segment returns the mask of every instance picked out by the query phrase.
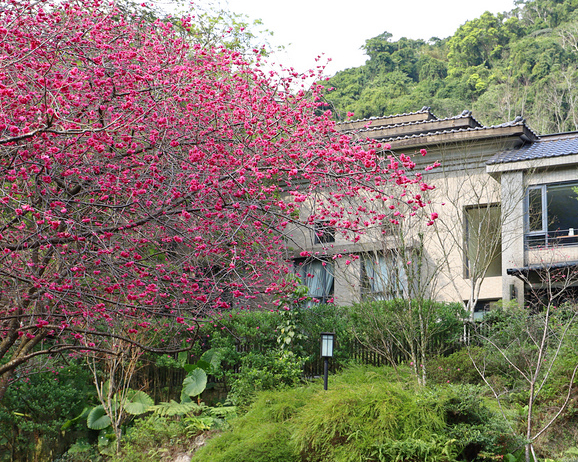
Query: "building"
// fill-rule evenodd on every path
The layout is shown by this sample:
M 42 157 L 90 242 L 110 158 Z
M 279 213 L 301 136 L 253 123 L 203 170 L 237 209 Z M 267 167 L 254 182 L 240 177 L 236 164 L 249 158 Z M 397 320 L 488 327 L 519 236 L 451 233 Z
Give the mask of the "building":
M 574 269 L 578 266 L 578 132 L 539 136 L 529 128 L 522 118 L 496 126 L 484 127 L 467 111 L 456 117 L 438 118 L 426 107 L 419 112 L 340 123 L 339 129 L 360 139 L 371 138 L 390 145 L 393 153 L 411 155 L 427 182 L 437 187 L 427 195 L 428 206 L 421 212 L 439 214 L 434 226 L 428 226 L 422 216 L 407 217 L 400 225 L 371 230 L 354 244 L 324 223 L 316 223 L 314 228 L 303 228 L 295 235 L 299 248 L 308 250 L 313 257 L 301 260 L 296 252 L 293 256 L 297 271 L 308 286 L 312 296 L 323 302 L 331 299 L 340 304 L 402 296 L 424 296 L 444 301 L 463 301 L 472 312 L 484 311 L 492 301 L 515 299 L 522 303 L 530 300 L 538 287 L 544 286 L 544 275 L 555 269 L 567 272 L 565 281 L 556 283 L 567 294 L 572 293 Z M 424 167 L 438 161 L 439 167 L 424 171 Z M 419 153 L 424 147 L 428 153 L 424 158 Z

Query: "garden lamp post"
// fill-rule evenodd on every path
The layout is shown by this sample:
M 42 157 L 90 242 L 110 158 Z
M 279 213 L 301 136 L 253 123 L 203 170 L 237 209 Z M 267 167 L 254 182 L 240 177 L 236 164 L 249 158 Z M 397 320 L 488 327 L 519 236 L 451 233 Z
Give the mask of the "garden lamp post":
M 327 390 L 328 380 L 328 364 L 329 358 L 333 356 L 334 343 L 335 333 L 321 333 L 321 356 L 324 360 L 324 390 Z

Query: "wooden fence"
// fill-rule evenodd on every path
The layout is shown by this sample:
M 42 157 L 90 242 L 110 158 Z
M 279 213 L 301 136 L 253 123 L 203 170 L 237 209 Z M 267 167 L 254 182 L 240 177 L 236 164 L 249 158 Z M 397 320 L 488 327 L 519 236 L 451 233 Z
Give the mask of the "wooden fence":
M 159 367 L 153 364 L 149 364 L 144 366 L 138 371 L 133 380 L 133 387 L 146 391 L 156 402 L 165 401 L 172 399 L 178 400 L 182 382 L 186 376 L 184 369 L 164 367 Z M 329 359 L 329 371 L 333 373 L 339 370 L 345 363 L 352 362 L 377 366 L 381 366 L 389 364 L 386 358 L 382 355 L 357 341 L 349 342 L 345 350 L 342 348 L 339 357 Z M 452 345 L 445 345 L 445 354 L 450 354 L 481 335 L 488 335 L 491 326 L 479 323 L 466 325 L 462 337 Z M 308 379 L 323 376 L 324 362 L 317 351 L 304 363 L 303 376 Z M 264 346 L 247 343 L 240 343 L 235 347 L 239 353 L 263 350 Z M 232 364 L 225 367 L 225 375 L 230 377 L 234 374 L 239 373 L 240 364 Z M 210 382 L 226 392 L 227 388 L 226 380 L 209 377 Z M 400 349 L 389 353 L 398 363 L 403 362 L 403 355 Z M 432 350 L 438 350 L 441 346 L 433 339 Z M 194 363 L 199 358 L 191 358 L 189 362 Z
M 152 397 L 157 403 L 162 401 L 179 400 L 182 382 L 186 376 L 184 369 L 157 366 L 153 364 L 146 364 L 138 370 L 133 379 L 132 387 L 144 391 Z M 369 364 L 375 366 L 380 366 L 388 364 L 384 357 L 357 342 L 353 342 L 348 349 L 346 354 L 338 358 L 330 358 L 329 363 L 329 371 L 334 374 L 347 362 L 351 361 L 363 364 Z M 308 379 L 323 376 L 324 360 L 317 353 L 304 363 L 303 376 Z M 259 351 L 258 345 L 240 344 L 236 347 L 239 352 Z M 239 372 L 239 363 L 226 367 L 225 374 L 230 376 Z M 225 380 L 209 376 L 209 382 L 217 384 L 222 388 L 227 388 Z M 190 358 L 190 362 L 194 363 L 199 358 Z

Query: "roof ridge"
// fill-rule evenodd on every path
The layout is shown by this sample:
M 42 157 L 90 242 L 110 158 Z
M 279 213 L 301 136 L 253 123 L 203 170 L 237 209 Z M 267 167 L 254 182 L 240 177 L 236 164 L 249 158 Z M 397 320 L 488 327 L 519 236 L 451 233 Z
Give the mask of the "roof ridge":
M 500 124 L 491 125 L 490 128 L 495 127 L 504 127 L 522 125 L 526 125 L 526 127 L 537 139 L 536 141 L 540 139 L 540 137 L 536 131 L 535 131 L 526 124 L 526 120 L 522 116 L 518 115 L 511 121 L 504 122 Z
M 357 122 L 364 122 L 376 120 L 382 120 L 394 118 L 414 115 L 418 114 L 429 113 L 436 119 L 433 120 L 439 120 L 431 111 L 431 107 L 425 105 L 421 110 L 413 112 L 409 112 L 398 114 L 393 114 L 385 116 L 372 116 L 368 118 L 356 119 L 344 121 L 338 121 L 336 125 L 345 124 L 349 124 Z
M 483 125 L 476 119 L 471 115 L 471 111 L 464 111 L 461 115 L 449 117 L 444 118 L 440 119 L 439 118 L 427 120 L 406 122 L 389 125 L 383 125 L 372 127 L 372 126 L 361 128 L 357 130 L 358 132 L 363 131 L 369 131 L 378 130 L 386 128 L 390 129 L 391 128 L 418 125 L 429 123 L 434 123 L 460 119 L 469 117 L 480 126 L 478 127 L 468 127 L 471 128 L 491 128 Z M 470 114 L 463 114 L 467 112 Z

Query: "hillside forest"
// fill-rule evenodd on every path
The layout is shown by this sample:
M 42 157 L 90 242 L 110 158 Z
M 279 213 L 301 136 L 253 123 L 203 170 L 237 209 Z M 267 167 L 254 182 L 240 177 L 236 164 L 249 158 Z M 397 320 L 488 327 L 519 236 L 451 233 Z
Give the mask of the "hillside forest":
M 391 34 L 386 32 L 367 40 L 362 47 L 368 58 L 364 66 L 340 71 L 329 80 L 328 87 L 334 87 L 326 96 L 328 105 L 341 121 L 352 111 L 357 119 L 416 111 L 428 105 L 439 118 L 460 114 L 464 109 L 471 110 L 484 125 L 494 125 L 510 121 L 520 114 L 538 134 L 578 130 L 578 89 L 574 84 L 578 77 L 578 0 L 518 0 L 513 11 L 497 14 L 486 12 L 479 17 L 460 26 L 452 36 L 442 39 L 433 37 L 428 40 L 401 39 L 394 41 Z

